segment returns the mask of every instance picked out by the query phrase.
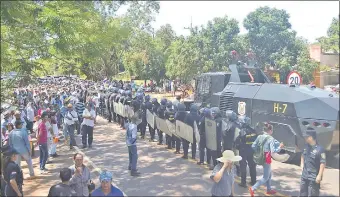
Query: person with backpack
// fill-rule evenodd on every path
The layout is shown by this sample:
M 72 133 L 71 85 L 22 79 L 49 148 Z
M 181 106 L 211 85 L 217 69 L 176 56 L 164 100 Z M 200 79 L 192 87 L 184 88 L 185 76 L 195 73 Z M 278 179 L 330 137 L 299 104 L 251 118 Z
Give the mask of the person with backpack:
M 275 194 L 276 192 L 275 190 L 271 189 L 271 179 L 272 175 L 271 168 L 271 157 L 272 153 L 277 153 L 281 151 L 281 150 L 284 146 L 284 144 L 279 142 L 275 139 L 272 137 L 273 131 L 273 127 L 272 125 L 268 123 L 264 123 L 264 125 L 263 129 L 264 133 L 263 134 L 258 136 L 254 142 L 253 141 L 252 147 L 254 151 L 254 160 L 257 165 L 262 165 L 263 167 L 263 178 L 256 182 L 256 184 L 251 187 L 249 187 L 249 190 L 251 197 L 254 197 L 254 193 L 261 185 L 266 184 L 267 190 L 266 194 L 271 195 Z

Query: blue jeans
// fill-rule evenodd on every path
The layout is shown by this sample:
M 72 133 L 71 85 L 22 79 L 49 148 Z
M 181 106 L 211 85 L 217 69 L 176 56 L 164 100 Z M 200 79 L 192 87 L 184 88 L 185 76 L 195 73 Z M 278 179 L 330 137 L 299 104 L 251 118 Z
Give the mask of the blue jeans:
M 263 177 L 258 181 L 256 183 L 253 187 L 252 185 L 252 189 L 255 190 L 259 187 L 264 184 L 266 184 L 267 190 L 267 191 L 271 191 L 271 179 L 272 175 L 271 168 L 271 164 L 269 164 L 265 163 L 263 166 Z
M 128 146 L 129 156 L 129 168 L 131 168 L 131 171 L 136 171 L 137 169 L 137 160 L 138 158 L 137 149 L 136 145 L 130 145 L 132 146 Z
M 45 165 L 48 158 L 48 152 L 47 143 L 43 143 L 45 144 L 39 144 L 40 155 L 39 159 L 40 157 L 40 168 L 41 170 L 45 169 Z

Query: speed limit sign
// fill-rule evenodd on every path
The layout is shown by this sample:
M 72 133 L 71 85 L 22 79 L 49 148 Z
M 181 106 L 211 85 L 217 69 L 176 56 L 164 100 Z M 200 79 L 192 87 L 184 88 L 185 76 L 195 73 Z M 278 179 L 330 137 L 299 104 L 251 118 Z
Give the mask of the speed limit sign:
M 287 79 L 287 84 L 292 85 L 300 85 L 302 83 L 302 79 L 301 75 L 297 72 L 296 71 L 292 71 L 288 74 Z

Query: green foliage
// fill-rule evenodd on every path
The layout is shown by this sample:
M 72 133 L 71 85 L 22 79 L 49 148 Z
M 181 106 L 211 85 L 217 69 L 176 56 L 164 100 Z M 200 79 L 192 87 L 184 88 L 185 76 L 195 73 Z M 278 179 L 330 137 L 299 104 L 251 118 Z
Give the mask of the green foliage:
M 318 38 L 319 43 L 321 43 L 322 48 L 324 51 L 328 51 L 336 53 L 338 53 L 340 52 L 339 47 L 339 33 L 340 35 L 339 28 L 340 28 L 339 23 L 339 18 L 333 18 L 332 22 L 327 32 L 327 37 L 324 37 Z
M 250 13 L 244 21 L 244 27 L 248 30 L 248 34 L 240 35 L 239 22 L 227 16 L 214 18 L 203 26 L 190 29 L 191 34 L 187 37 L 177 36 L 171 25 L 166 24 L 154 33 L 151 25 L 160 9 L 159 2 L 151 1 L 1 1 L 1 67 L 2 73 L 17 71 L 26 77 L 56 74 L 75 74 L 96 80 L 116 76 L 125 69 L 124 76 L 128 74 L 143 79 L 153 79 L 158 82 L 163 78 L 175 79 L 179 78 L 185 82 L 191 81 L 193 77 L 204 72 L 219 71 L 226 71 L 231 60 L 229 55 L 232 50 L 239 51 L 241 61 L 246 61 L 245 56 L 250 48 L 255 54 L 259 64 L 264 66 L 273 65 L 284 73 L 296 69 L 303 75 L 304 81 L 310 81 L 317 63 L 309 58 L 308 44 L 305 40 L 296 37 L 296 33 L 292 31 L 289 16 L 286 11 L 267 7 L 261 7 Z M 339 19 L 334 19 L 328 31 L 328 38 L 319 38 L 324 48 L 328 50 L 339 51 Z M 124 14 L 117 16 L 116 13 L 123 4 L 127 8 Z

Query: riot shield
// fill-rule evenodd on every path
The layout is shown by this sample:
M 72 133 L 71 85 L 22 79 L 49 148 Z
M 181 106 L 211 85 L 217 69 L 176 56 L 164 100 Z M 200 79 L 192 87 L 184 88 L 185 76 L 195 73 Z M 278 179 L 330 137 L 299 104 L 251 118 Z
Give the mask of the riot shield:
M 168 120 L 166 120 L 166 123 L 169 129 L 169 130 L 174 136 L 179 137 L 181 137 L 177 135 L 176 130 L 176 125 Z
M 176 134 L 182 138 L 190 142 L 191 143 L 193 143 L 193 128 L 190 126 L 178 120 L 176 120 Z
M 194 121 L 194 132 L 197 144 L 198 143 L 199 145 L 200 141 L 200 136 L 198 128 L 196 121 Z
M 146 115 L 148 124 L 153 128 L 155 128 L 155 115 L 154 117 L 153 113 L 151 113 L 148 109 Z
M 172 134 L 169 130 L 168 125 L 167 127 L 166 121 L 156 116 L 156 127 L 162 131 L 162 132 L 166 133 L 166 134 L 171 136 Z
M 207 148 L 211 150 L 217 150 L 217 141 L 216 134 L 217 136 L 216 127 L 216 122 L 212 120 L 205 118 L 205 126 L 206 144 Z
M 114 102 L 113 105 L 114 103 L 114 111 L 116 114 L 120 114 L 118 112 L 118 103 Z

